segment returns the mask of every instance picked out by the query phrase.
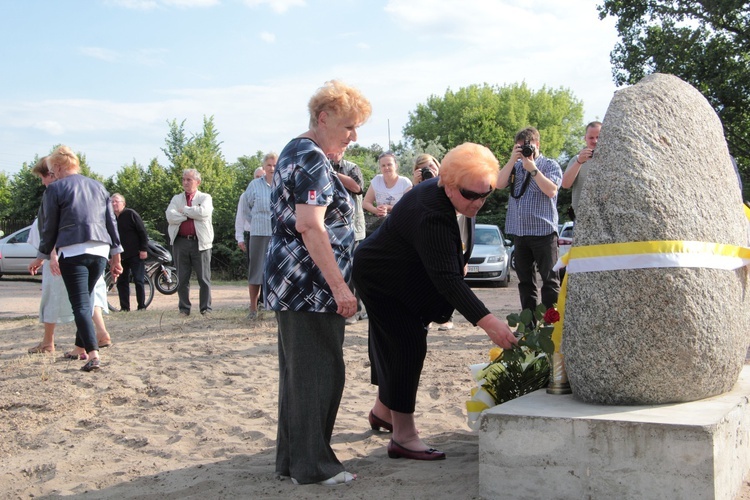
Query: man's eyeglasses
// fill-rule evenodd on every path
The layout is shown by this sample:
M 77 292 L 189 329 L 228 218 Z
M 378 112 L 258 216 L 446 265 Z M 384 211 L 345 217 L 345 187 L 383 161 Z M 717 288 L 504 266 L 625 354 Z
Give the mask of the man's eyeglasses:
M 469 190 L 463 188 L 459 188 L 459 192 L 465 199 L 473 201 L 480 199 L 483 199 L 491 195 L 495 188 L 489 188 L 491 189 L 484 193 L 479 193 Z
M 391 157 L 395 158 L 395 154 L 391 151 L 388 151 L 381 153 L 377 158 L 378 161 L 383 158 L 386 157 Z

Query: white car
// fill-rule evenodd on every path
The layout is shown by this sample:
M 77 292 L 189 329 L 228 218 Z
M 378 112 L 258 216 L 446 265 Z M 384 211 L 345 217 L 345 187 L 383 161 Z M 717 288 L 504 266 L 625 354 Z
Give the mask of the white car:
M 475 229 L 473 250 L 468 263 L 468 271 L 464 279 L 469 282 L 486 282 L 495 286 L 508 287 L 510 280 L 510 254 L 509 250 L 511 242 L 505 238 L 497 225 L 477 224 Z
M 574 226 L 575 222 L 567 222 L 563 224 L 558 237 L 558 257 L 560 257 L 569 251 L 572 245 L 573 241 Z
M 14 232 L 0 240 L 0 276 L 5 275 L 29 275 L 28 266 L 36 257 L 38 251 L 27 242 L 31 226 L 28 226 L 20 230 Z

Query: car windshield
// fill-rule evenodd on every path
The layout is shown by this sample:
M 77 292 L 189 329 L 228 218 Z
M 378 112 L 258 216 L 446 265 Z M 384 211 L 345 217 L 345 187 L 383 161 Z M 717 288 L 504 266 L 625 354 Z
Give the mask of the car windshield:
M 502 243 L 498 232 L 490 229 L 484 229 L 478 228 L 476 232 L 476 243 L 483 245 L 501 245 Z

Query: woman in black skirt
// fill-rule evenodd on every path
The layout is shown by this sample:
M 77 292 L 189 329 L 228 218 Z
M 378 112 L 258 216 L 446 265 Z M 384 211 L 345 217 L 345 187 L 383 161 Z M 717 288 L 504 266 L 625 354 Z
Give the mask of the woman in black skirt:
M 392 430 L 393 434 L 388 446 L 388 457 L 427 460 L 445 459 L 445 454 L 426 445 L 419 437 L 414 420 L 416 395 L 426 351 L 426 336 L 430 322 L 446 322 L 455 309 L 473 324 L 480 326 L 497 345 L 508 349 L 516 340 L 508 325 L 493 315 L 464 281 L 465 267 L 471 252 L 474 217 L 496 186 L 499 169 L 498 161 L 487 147 L 467 142 L 451 150 L 443 160 L 439 177 L 423 182 L 404 195 L 380 228 L 360 244 L 354 259 L 354 279 L 369 316 L 369 342 L 372 383 L 378 385 L 378 397 L 369 416 L 371 428 Z M 459 227 L 459 219 L 465 227 Z

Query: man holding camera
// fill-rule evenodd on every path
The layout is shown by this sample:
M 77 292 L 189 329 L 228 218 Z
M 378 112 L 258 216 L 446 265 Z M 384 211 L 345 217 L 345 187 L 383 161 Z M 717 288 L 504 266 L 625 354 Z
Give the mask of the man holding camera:
M 535 274 L 537 269 L 542 278 L 541 302 L 548 308 L 556 304 L 560 287 L 558 273 L 553 269 L 558 253 L 557 245 L 558 233 L 557 193 L 562 181 L 562 170 L 557 162 L 540 154 L 540 135 L 537 129 L 530 127 L 517 132 L 510 159 L 500 171 L 497 188 L 511 187 L 505 229 L 505 233 L 515 235 L 515 257 L 521 308 L 535 310 L 539 301 Z
M 571 220 L 575 220 L 575 211 L 577 211 L 582 188 L 587 175 L 588 165 L 584 165 L 593 158 L 594 150 L 597 145 L 602 123 L 598 121 L 592 121 L 586 127 L 586 132 L 584 138 L 586 146 L 574 157 L 569 162 L 562 179 L 562 187 L 568 189 L 572 189 L 572 209 L 569 213 Z

